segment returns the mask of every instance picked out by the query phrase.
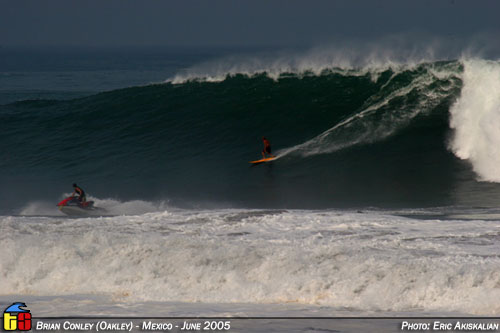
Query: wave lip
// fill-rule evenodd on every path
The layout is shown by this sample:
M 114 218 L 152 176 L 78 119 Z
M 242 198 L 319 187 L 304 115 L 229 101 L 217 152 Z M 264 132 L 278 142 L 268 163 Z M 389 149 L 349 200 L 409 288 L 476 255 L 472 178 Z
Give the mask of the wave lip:
M 397 41 L 387 41 L 380 43 L 363 44 L 346 46 L 340 45 L 333 47 L 319 47 L 301 52 L 275 52 L 269 55 L 257 54 L 258 55 L 230 56 L 199 64 L 185 70 L 166 80 L 174 84 L 180 84 L 192 81 L 203 82 L 220 82 L 229 77 L 240 75 L 248 77 L 254 77 L 258 75 L 264 75 L 275 80 L 290 75 L 302 76 L 307 75 L 320 75 L 324 73 L 339 73 L 347 75 L 365 75 L 372 72 L 376 77 L 378 72 L 390 69 L 397 70 L 404 68 L 412 68 L 427 62 L 434 62 L 439 59 L 438 54 L 443 53 L 437 42 L 417 47 L 404 47 L 401 39 Z

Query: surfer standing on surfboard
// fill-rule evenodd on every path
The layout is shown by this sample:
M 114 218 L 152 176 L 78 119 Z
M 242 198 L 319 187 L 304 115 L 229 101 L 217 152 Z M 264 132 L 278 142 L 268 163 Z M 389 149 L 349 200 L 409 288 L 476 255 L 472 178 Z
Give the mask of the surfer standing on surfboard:
M 271 157 L 274 157 L 271 152 L 271 146 L 269 141 L 264 137 L 262 137 L 263 142 L 264 144 L 264 148 L 262 152 L 262 153 L 263 158 L 266 158 L 266 154 L 267 154 Z

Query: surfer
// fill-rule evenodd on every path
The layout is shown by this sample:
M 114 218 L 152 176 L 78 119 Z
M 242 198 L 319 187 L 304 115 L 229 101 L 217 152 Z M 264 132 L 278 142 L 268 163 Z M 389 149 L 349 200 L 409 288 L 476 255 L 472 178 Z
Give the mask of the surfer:
M 86 196 L 84 190 L 81 188 L 75 183 L 73 185 L 74 190 L 72 194 L 70 195 L 73 196 L 78 195 L 78 197 L 77 199 L 82 203 L 86 202 Z
M 271 146 L 269 141 L 264 137 L 262 137 L 263 142 L 264 144 L 264 148 L 262 152 L 262 153 L 263 158 L 266 158 L 266 154 L 267 154 L 271 157 L 274 157 L 271 152 Z

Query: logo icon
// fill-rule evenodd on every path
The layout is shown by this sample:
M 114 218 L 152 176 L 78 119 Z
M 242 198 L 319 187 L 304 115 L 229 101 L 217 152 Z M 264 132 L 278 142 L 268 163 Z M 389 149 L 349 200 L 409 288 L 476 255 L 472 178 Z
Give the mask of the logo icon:
M 31 330 L 31 315 L 30 310 L 20 308 L 22 307 L 26 307 L 26 304 L 21 302 L 16 302 L 11 305 L 5 309 L 3 316 L 4 320 L 4 331 L 12 331 L 16 330 L 25 331 Z

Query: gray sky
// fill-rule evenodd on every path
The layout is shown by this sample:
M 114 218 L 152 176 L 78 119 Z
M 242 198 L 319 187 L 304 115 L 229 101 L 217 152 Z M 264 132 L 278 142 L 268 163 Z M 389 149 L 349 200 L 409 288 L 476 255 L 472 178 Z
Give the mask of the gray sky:
M 306 46 L 351 39 L 366 40 L 394 34 L 415 33 L 428 36 L 438 36 L 450 39 L 463 39 L 482 34 L 500 37 L 500 1 L 492 0 L 390 0 L 385 1 L 369 0 L 324 1 L 320 0 L 251 0 L 246 1 L 232 0 L 181 0 L 177 1 L 149 0 L 83 0 L 79 1 L 63 0 L 0 0 L 0 45 L 6 46 L 21 45 L 49 45 L 108 46 L 134 45 L 241 46 L 267 45 L 272 46 Z

